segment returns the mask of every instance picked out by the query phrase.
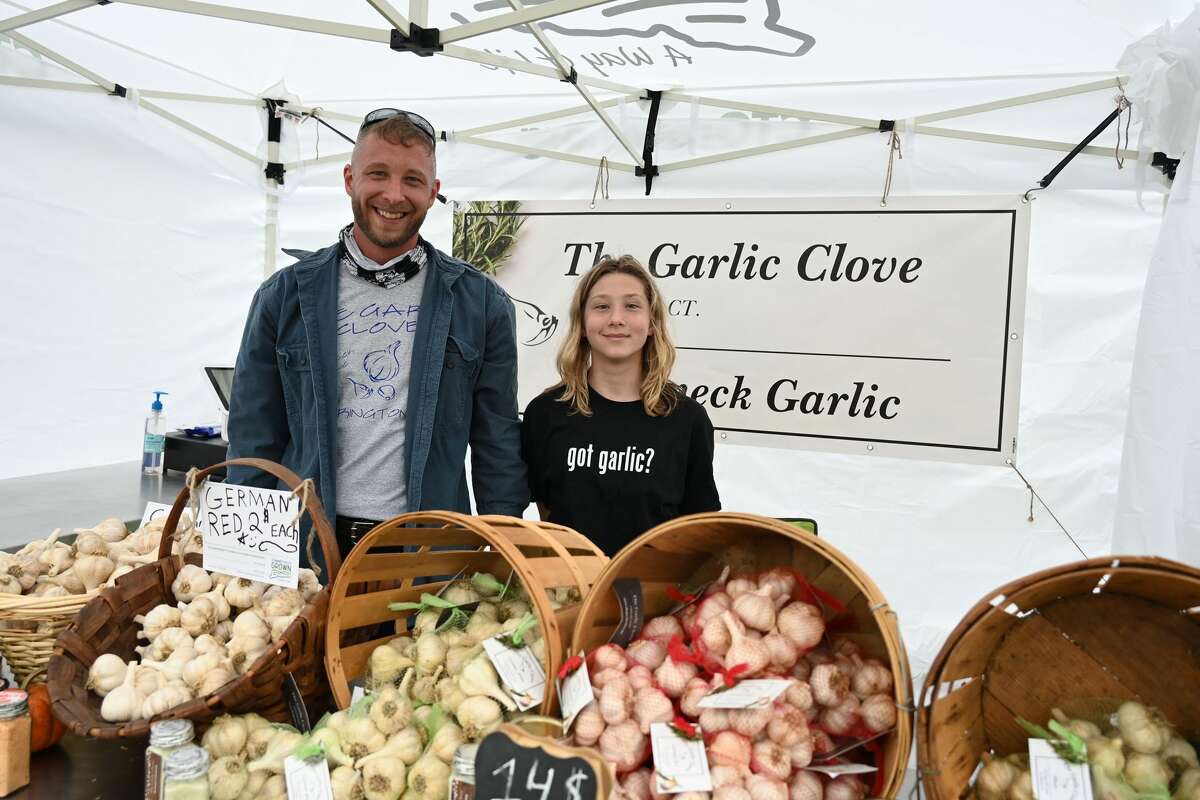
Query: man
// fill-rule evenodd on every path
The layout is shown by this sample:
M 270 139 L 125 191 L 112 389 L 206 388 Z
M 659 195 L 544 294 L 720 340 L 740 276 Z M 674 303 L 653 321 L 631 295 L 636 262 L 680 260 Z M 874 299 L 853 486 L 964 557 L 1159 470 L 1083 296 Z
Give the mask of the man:
M 253 299 L 236 365 L 228 425 L 230 457 L 259 457 L 283 463 L 303 477 L 315 477 L 324 506 L 335 520 L 342 555 L 376 522 L 412 510 L 441 508 L 470 513 L 464 461 L 468 442 L 472 453 L 472 475 L 478 512 L 520 516 L 527 503 L 526 471 L 520 453 L 516 397 L 515 313 L 511 301 L 490 277 L 434 248 L 417 233 L 438 194 L 434 129 L 422 116 L 394 109 L 380 109 L 365 116 L 344 181 L 355 221 L 342 230 L 338 244 L 311 254 L 267 279 Z M 230 482 L 271 487 L 275 480 L 255 470 L 232 468 Z

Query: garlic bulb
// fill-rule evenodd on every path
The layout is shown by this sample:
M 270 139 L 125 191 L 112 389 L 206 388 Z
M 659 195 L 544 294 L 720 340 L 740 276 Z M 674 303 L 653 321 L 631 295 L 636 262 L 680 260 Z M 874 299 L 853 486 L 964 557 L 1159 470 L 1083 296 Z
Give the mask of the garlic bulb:
M 8 573 L 4 573 L 0 575 L 0 593 L 19 595 L 23 593 L 24 587 L 18 578 Z M 41 580 L 40 576 L 37 580 Z
M 359 773 L 351 767 L 341 766 L 332 770 L 330 774 L 331 786 L 334 800 L 360 800 L 363 796 Z
M 180 676 L 184 683 L 194 690 L 200 685 L 207 674 L 227 661 L 222 655 L 214 652 L 206 652 L 198 655 L 183 666 L 180 672 Z
M 1122 739 L 1127 746 L 1137 753 L 1148 754 L 1157 753 L 1166 742 L 1146 707 L 1137 702 L 1129 701 L 1122 704 L 1117 710 L 1117 724 Z M 1127 762 L 1126 772 L 1129 766 Z
M 74 544 L 74 549 L 77 556 L 84 555 L 93 555 L 108 556 L 109 546 L 107 542 L 95 532 L 86 530 L 77 535 Z
M 270 639 L 270 629 L 263 619 L 259 612 L 253 609 L 249 609 L 239 613 L 233 621 L 233 637 L 239 637 L 266 640 Z
M 437 731 L 429 742 L 428 750 L 445 763 L 451 763 L 458 748 L 464 743 L 465 739 L 462 729 L 454 723 L 447 720 Z
M 268 585 L 263 582 L 249 580 L 242 578 L 234 578 L 224 586 L 224 597 L 232 607 L 244 609 L 254 606 L 263 595 Z
M 306 568 L 302 568 L 298 574 L 298 589 L 301 593 L 305 602 L 308 602 L 314 596 L 322 590 L 320 582 L 313 570 Z
M 49 583 L 60 586 L 72 594 L 81 594 L 87 591 L 86 587 L 75 573 L 74 566 L 72 568 L 57 576 L 52 577 L 48 576 L 38 576 L 36 581 L 40 583 Z M 6 573 L 4 574 L 8 577 L 13 577 Z
M 226 649 L 224 644 L 214 636 L 210 634 L 203 634 L 195 638 L 193 646 L 198 653 L 203 654 L 212 652 L 218 654 L 223 657 L 226 656 Z
M 375 648 L 370 654 L 366 671 L 368 686 L 373 689 L 394 683 L 403 670 L 401 654 L 389 644 L 384 644 Z
M 134 684 L 138 691 L 145 697 L 164 687 L 167 683 L 167 677 L 161 672 L 149 666 L 135 664 L 129 668 L 134 672 Z
M 802 654 L 819 644 L 824 635 L 825 624 L 819 608 L 806 603 L 798 601 L 787 604 L 778 612 L 776 624 L 779 632 L 791 640 Z
M 223 664 L 205 675 L 196 689 L 197 696 L 204 696 L 210 694 L 223 686 L 236 677 L 235 672 Z
M 583 708 L 576 717 L 573 728 L 575 743 L 587 747 L 593 746 L 605 729 L 606 725 L 596 703 L 592 702 Z
M 643 734 L 634 720 L 630 719 L 606 728 L 599 738 L 598 748 L 602 756 L 608 761 L 614 764 L 618 772 L 626 772 L 638 766 L 645 757 L 646 736 Z
M 503 720 L 503 715 L 501 707 L 496 701 L 489 697 L 481 695 L 470 696 L 460 704 L 455 715 L 466 739 L 470 741 L 478 741 L 500 725 Z
M 226 714 L 217 718 L 202 738 L 202 745 L 214 759 L 228 756 L 235 756 L 242 752 L 247 743 L 248 733 L 246 723 L 243 718 Z
M 357 760 L 384 747 L 387 739 L 377 728 L 370 718 L 365 717 L 350 720 L 345 726 L 340 733 L 343 751 L 351 758 Z
M 111 722 L 125 722 L 136 718 L 140 712 L 144 697 L 134 684 L 134 679 L 136 671 L 134 662 L 130 662 L 123 682 L 118 686 L 112 689 L 104 698 L 101 708 L 101 717 L 105 720 Z
M 411 701 L 393 686 L 388 686 L 377 693 L 369 711 L 369 717 L 382 734 L 389 736 L 408 725 L 411 718 L 412 708 Z
M 418 671 L 424 675 L 431 674 L 444 664 L 447 648 L 445 642 L 435 633 L 429 632 L 421 635 L 417 640 L 417 649 L 416 664 Z
M 420 757 L 424 750 L 424 744 L 417 729 L 412 727 L 408 727 L 400 730 L 392 735 L 382 747 L 359 758 L 354 763 L 357 768 L 361 769 L 365 764 L 378 759 L 398 759 L 407 766 L 414 764 Z M 448 727 L 458 728 L 452 723 L 447 722 L 439 732 Z M 461 731 L 458 738 L 461 744 Z
M 396 760 L 376 760 L 366 765 L 362 770 L 361 784 L 365 800 L 396 800 L 404 790 L 407 769 L 403 762 Z
M 228 601 L 224 597 L 222 586 L 215 586 L 205 593 L 197 595 L 196 599 L 205 598 L 213 605 L 215 619 L 217 623 L 230 619 L 232 614 L 232 608 Z
M 215 759 L 210 766 L 208 772 L 209 797 L 213 800 L 237 800 L 249 781 L 250 774 L 244 761 L 238 755 L 227 755 Z
M 227 644 L 228 659 L 238 674 L 244 674 L 261 657 L 266 653 L 269 643 L 264 639 L 242 636 L 234 636 Z
M 216 626 L 216 613 L 212 602 L 206 598 L 199 597 L 188 603 L 179 603 L 179 609 L 181 613 L 180 622 L 181 627 L 193 637 L 213 633 Z
M 498 702 L 509 711 L 516 710 L 516 703 L 500 688 L 498 675 L 489 658 L 486 654 L 481 654 L 467 663 L 458 679 L 459 686 L 467 696 L 481 695 L 490 697 Z
M 446 792 L 450 775 L 450 767 L 446 763 L 427 752 L 408 770 L 407 783 L 409 790 L 422 800 L 431 800 L 444 797 Z
M 123 660 L 113 654 L 107 653 L 99 656 L 89 669 L 89 675 L 86 688 L 95 692 L 102 698 L 124 682 L 128 668 Z
M 193 564 L 185 564 L 172 583 L 172 590 L 177 600 L 184 602 L 190 602 L 199 595 L 208 591 L 212 588 L 212 577 L 200 567 Z
M 181 612 L 176 608 L 164 603 L 157 606 L 144 615 L 136 615 L 133 621 L 142 627 L 138 637 L 153 641 L 167 628 L 177 627 L 180 623 Z
M 210 634 L 223 644 L 227 644 L 233 635 L 232 628 L 232 622 L 227 620 L 218 622 Z
M 188 689 L 178 686 L 165 686 L 144 699 L 141 709 L 141 718 L 150 718 L 176 707 L 193 699 L 193 695 Z
M 123 521 L 115 517 L 104 519 L 90 530 L 97 534 L 107 542 L 119 542 L 128 536 L 129 532 L 127 527 Z M 76 533 L 84 532 L 79 529 L 76 529 Z
M 75 560 L 73 567 L 73 571 L 75 575 L 83 585 L 86 591 L 91 591 L 102 585 L 115 569 L 115 562 L 104 556 L 83 556 Z
M 283 762 L 298 746 L 303 736 L 296 732 L 282 729 L 276 729 L 262 756 L 247 764 L 247 769 L 252 772 L 259 770 L 267 770 L 278 776 L 283 773 Z

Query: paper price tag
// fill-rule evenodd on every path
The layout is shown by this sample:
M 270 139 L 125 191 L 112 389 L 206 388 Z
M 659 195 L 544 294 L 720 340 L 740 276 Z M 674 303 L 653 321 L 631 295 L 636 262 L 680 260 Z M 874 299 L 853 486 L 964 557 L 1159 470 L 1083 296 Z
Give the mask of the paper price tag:
M 675 794 L 692 791 L 707 792 L 712 790 L 712 782 L 703 739 L 692 740 L 679 736 L 672 727 L 665 723 L 652 723 L 650 733 L 656 779 L 656 791 L 660 794 Z
M 562 717 L 566 722 L 566 729 L 569 730 L 579 712 L 595 699 L 585 659 L 580 667 L 563 679 L 557 681 Z M 584 653 L 580 652 L 580 657 L 584 658 Z
M 147 502 L 143 515 L 139 524 L 139 529 L 144 528 L 146 524 L 156 519 L 161 519 L 165 521 L 172 507 L 170 504 L 154 502 Z M 191 517 L 185 509 L 184 516 Z
M 287 757 L 284 762 L 284 774 L 288 800 L 334 800 L 327 762 L 323 758 L 310 762 L 294 757 Z
M 863 764 L 850 763 L 852 764 L 818 765 L 810 765 L 804 768 L 808 771 L 820 773 L 835 778 L 842 775 L 863 774 L 877 771 L 876 767 Z
M 791 680 L 777 679 L 749 679 L 741 682 L 730 688 L 712 693 L 701 699 L 698 704 L 700 708 L 728 709 L 740 709 L 764 707 L 770 704 L 792 684 Z
M 292 492 L 206 482 L 200 492 L 200 520 L 196 523 L 203 536 L 203 567 L 207 570 L 295 589 L 298 583 L 300 541 L 298 512 L 300 501 Z
M 499 641 L 498 636 L 484 640 L 483 646 L 502 681 L 520 710 L 524 711 L 541 703 L 544 699 L 546 675 L 541 661 L 528 647 L 512 648 Z
M 1047 740 L 1034 738 L 1028 740 L 1033 793 L 1038 800 L 1092 800 L 1092 790 L 1089 764 L 1078 764 L 1066 761 L 1060 757 Z

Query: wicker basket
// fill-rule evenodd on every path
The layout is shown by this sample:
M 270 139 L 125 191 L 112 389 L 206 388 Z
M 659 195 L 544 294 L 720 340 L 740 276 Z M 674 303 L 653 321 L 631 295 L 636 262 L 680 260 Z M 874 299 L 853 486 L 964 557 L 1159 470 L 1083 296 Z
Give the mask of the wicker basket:
M 52 597 L 0 594 L 0 653 L 8 663 L 20 685 L 25 686 L 45 672 L 54 650 L 56 638 L 72 621 L 78 612 L 99 593 L 98 589 L 82 594 Z
M 388 603 L 416 601 L 422 593 L 437 593 L 446 583 L 442 580 L 414 585 L 414 579 L 435 578 L 482 571 L 505 576 L 512 571 L 525 587 L 545 638 L 546 695 L 539 712 L 550 714 L 556 701 L 552 683 L 562 662 L 580 604 L 553 611 L 544 590 L 574 586 L 583 597 L 609 560 L 585 536 L 562 526 L 501 516 L 468 516 L 452 512 L 429 511 L 406 514 L 378 525 L 363 537 L 348 556 L 332 588 L 325 656 L 328 676 L 338 707 L 345 708 L 352 698 L 348 682 L 362 676 L 372 649 L 397 635 L 382 624 L 395 621 L 395 632 L 407 631 L 407 618 L 388 609 Z
M 954 800 L 966 796 L 973 771 L 985 751 L 1007 754 L 1026 751 L 1028 736 L 1016 722 L 1017 716 L 1044 724 L 1055 706 L 1075 715 L 1101 700 L 1138 699 L 1161 710 L 1186 738 L 1196 739 L 1200 726 L 1200 570 L 1164 559 L 1120 556 L 1076 562 L 1026 576 L 988 593 L 959 623 L 932 664 L 921 695 L 917 732 L 918 764 L 924 786 L 933 800 Z
M 911 707 L 911 682 L 907 657 L 898 629 L 896 616 L 873 581 L 844 555 L 824 541 L 798 527 L 779 520 L 740 513 L 717 512 L 685 516 L 655 527 L 619 551 L 596 581 L 579 614 L 571 652 L 588 651 L 608 641 L 621 617 L 613 585 L 617 578 L 636 578 L 641 581 L 646 618 L 666 613 L 676 602 L 667 595 L 667 588 L 691 581 L 716 579 L 722 567 L 712 556 L 733 544 L 750 544 L 759 570 L 786 565 L 798 571 L 815 587 L 833 596 L 846 608 L 842 620 L 856 632 L 846 634 L 869 654 L 891 665 L 900 708 Z M 910 714 L 900 713 L 895 730 L 883 738 L 876 796 L 892 798 L 899 792 L 912 742 L 912 720 Z
M 55 715 L 78 735 L 106 738 L 146 736 L 152 720 L 144 719 L 112 724 L 100 718 L 101 698 L 85 689 L 89 667 L 102 653 L 116 653 L 126 660 L 133 658 L 138 625 L 132 619 L 163 602 L 174 602 L 171 585 L 185 561 L 170 554 L 173 534 L 190 494 L 186 487 L 178 496 L 164 526 L 157 561 L 121 576 L 114 587 L 104 590 L 81 610 L 71 625 L 60 633 L 49 665 L 48 682 Z M 187 718 L 202 724 L 223 713 L 255 712 L 280 721 L 289 719 L 282 687 L 288 673 L 294 677 L 304 697 L 310 702 L 328 696 L 323 659 L 325 617 L 328 607 L 328 585 L 309 602 L 279 640 L 244 673 L 207 696 L 194 699 L 152 719 Z M 307 492 L 307 512 L 332 576 L 336 576 L 340 561 L 336 542 L 316 492 Z M 297 475 L 276 463 L 258 459 L 236 459 L 208 467 L 197 474 L 201 479 L 228 465 L 250 466 L 272 474 L 294 490 L 302 484 Z M 186 556 L 186 563 L 202 563 L 198 553 Z

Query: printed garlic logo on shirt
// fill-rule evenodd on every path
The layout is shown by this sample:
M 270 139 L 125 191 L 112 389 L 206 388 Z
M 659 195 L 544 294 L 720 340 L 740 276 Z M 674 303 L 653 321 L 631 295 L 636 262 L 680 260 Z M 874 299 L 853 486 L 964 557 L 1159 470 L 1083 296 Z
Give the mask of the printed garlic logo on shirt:
M 699 3 L 694 0 L 631 0 L 604 6 L 591 13 L 583 12 L 543 20 L 538 23 L 543 30 L 565 36 L 594 38 L 629 37 L 645 40 L 666 37 L 691 47 L 739 52 L 749 52 L 785 57 L 797 57 L 806 54 L 816 43 L 814 36 L 782 24 L 781 0 L 709 0 Z M 473 11 L 483 15 L 512 10 L 507 0 L 479 0 L 473 4 Z M 455 22 L 464 23 L 470 21 L 464 14 L 451 13 Z M 527 0 L 526 6 L 539 5 L 549 0 Z M 630 62 L 631 66 L 647 63 L 644 57 Z M 519 30 L 528 33 L 529 29 L 522 25 Z M 583 60 L 593 64 L 585 54 Z M 668 53 L 673 63 L 679 62 Z

